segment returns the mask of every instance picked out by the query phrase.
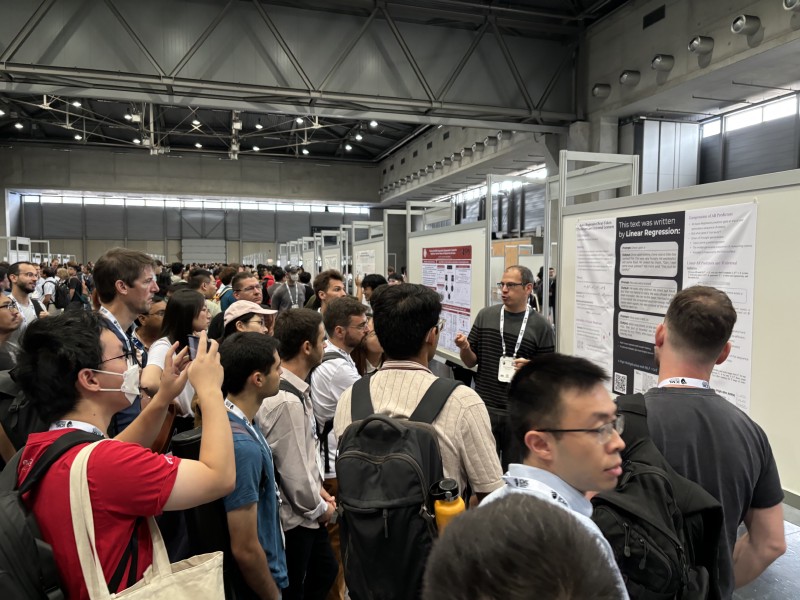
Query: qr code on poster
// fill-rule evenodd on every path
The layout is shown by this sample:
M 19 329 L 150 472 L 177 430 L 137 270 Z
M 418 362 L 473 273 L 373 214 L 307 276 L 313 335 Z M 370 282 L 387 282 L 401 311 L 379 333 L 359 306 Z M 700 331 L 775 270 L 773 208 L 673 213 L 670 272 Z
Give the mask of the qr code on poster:
M 628 376 L 625 374 L 614 372 L 614 392 L 622 394 L 627 394 L 627 384 Z

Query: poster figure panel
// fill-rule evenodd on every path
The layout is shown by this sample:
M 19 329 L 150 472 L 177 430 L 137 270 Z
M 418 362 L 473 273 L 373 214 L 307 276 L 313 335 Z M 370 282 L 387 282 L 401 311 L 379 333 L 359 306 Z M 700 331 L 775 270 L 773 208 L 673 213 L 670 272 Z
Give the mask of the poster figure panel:
M 444 330 L 452 333 L 440 336 L 439 343 L 441 348 L 459 354 L 454 341 L 456 331 L 469 331 L 470 325 L 471 292 L 472 276 L 472 246 L 450 246 L 448 247 L 423 248 L 422 267 L 422 284 L 436 291 L 440 296 L 442 303 L 442 313 L 441 317 L 444 321 Z
M 594 361 L 612 374 L 611 390 L 620 394 L 643 392 L 657 385 L 657 366 L 654 360 L 654 334 L 676 292 L 692 285 L 712 286 L 727 293 L 737 311 L 738 321 L 731 338 L 733 349 L 727 361 L 715 368 L 711 383 L 716 391 L 743 410 L 749 411 L 751 367 L 756 217 L 756 204 L 743 205 L 581 221 L 577 225 L 575 316 L 575 353 Z
M 356 250 L 354 253 L 354 260 L 356 272 L 362 276 L 377 273 L 376 268 L 376 255 L 374 249 L 370 249 L 366 250 Z

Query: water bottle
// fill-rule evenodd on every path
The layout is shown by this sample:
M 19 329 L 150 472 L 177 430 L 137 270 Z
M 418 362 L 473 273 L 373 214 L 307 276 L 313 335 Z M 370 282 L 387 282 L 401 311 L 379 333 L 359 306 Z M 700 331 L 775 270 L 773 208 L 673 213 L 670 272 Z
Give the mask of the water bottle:
M 440 536 L 451 520 L 466 509 L 465 503 L 460 496 L 457 482 L 454 479 L 446 478 L 434 484 L 431 488 L 431 494 L 434 500 L 435 519 Z

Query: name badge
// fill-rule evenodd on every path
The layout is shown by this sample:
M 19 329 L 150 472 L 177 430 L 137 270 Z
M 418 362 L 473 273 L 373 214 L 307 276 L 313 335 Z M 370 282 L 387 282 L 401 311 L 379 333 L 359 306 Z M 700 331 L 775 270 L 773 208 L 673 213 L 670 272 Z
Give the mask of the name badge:
M 501 356 L 499 364 L 498 377 L 499 382 L 510 382 L 515 374 L 514 362 L 514 357 Z
M 299 308 L 298 304 L 292 304 L 290 308 L 295 309 Z

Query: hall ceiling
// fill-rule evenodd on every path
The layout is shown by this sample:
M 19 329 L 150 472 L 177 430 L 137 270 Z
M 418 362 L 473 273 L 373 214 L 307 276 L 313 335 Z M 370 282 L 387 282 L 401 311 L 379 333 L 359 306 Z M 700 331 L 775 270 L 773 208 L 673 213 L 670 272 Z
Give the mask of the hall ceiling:
M 257 0 L 46 0 L 36 3 L 0 0 L 0 111 L 0 142 L 8 144 L 47 144 L 58 147 L 105 146 L 133 151 L 213 153 L 232 160 L 243 154 L 336 160 L 378 162 L 436 123 L 557 133 L 575 119 L 574 52 L 584 28 L 626 2 L 622 0 L 526 0 L 504 1 L 454 0 L 301 0 L 264 2 Z

